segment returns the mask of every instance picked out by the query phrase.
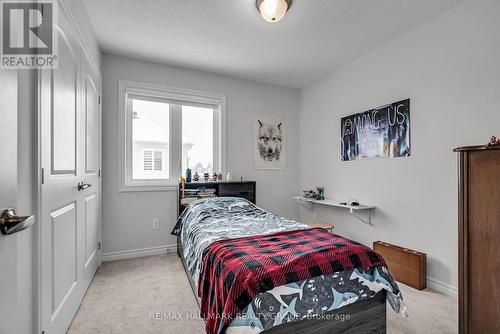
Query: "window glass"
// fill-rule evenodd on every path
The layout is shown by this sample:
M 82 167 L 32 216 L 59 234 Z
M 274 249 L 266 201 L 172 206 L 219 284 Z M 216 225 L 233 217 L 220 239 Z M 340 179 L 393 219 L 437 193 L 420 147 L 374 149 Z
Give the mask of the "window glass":
M 133 143 L 132 147 L 133 165 L 133 179 L 169 179 L 169 165 L 168 161 L 169 145 L 169 121 L 170 117 L 169 104 L 155 101 L 147 101 L 136 99 L 132 99 L 132 137 Z
M 198 172 L 201 180 L 205 172 L 209 173 L 211 177 L 213 173 L 219 171 L 214 171 L 214 132 L 214 112 L 212 108 L 207 108 L 188 106 L 182 106 L 182 173 L 184 176 L 188 166 L 192 171 L 192 175 Z

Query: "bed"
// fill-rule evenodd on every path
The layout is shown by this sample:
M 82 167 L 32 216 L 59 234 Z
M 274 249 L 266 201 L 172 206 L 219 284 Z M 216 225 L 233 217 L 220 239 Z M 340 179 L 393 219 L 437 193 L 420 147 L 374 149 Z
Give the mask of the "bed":
M 180 216 L 172 233 L 178 237 L 178 252 L 207 326 L 207 333 L 288 333 L 292 332 L 313 333 L 386 333 L 386 300 L 396 312 L 405 314 L 405 307 L 400 290 L 380 257 L 370 249 L 354 241 L 331 234 L 322 229 L 312 229 L 308 226 L 263 210 L 245 199 L 233 197 L 217 197 L 194 201 Z M 303 263 L 320 261 L 309 267 L 307 273 L 302 272 Z M 262 270 L 266 272 L 266 279 L 257 279 Z M 283 275 L 276 274 L 276 268 L 285 271 Z M 267 285 L 261 282 L 269 282 L 269 276 L 276 280 Z M 325 264 L 337 263 L 339 267 L 323 265 L 321 261 Z M 244 303 L 239 297 L 244 294 Z M 357 256 L 351 249 L 357 250 Z M 282 281 L 277 277 L 285 277 Z

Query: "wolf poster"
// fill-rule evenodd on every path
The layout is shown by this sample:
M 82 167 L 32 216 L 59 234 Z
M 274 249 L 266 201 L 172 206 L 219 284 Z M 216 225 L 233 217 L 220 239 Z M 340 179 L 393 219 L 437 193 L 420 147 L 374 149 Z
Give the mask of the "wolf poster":
M 286 165 L 286 124 L 284 119 L 285 118 L 267 115 L 261 115 L 254 120 L 255 134 L 254 159 L 255 167 L 258 169 L 284 169 Z
M 344 161 L 367 158 L 380 157 L 392 158 L 410 156 L 411 152 L 410 137 L 410 99 L 404 100 L 380 107 L 361 113 L 354 114 L 341 119 L 341 159 Z

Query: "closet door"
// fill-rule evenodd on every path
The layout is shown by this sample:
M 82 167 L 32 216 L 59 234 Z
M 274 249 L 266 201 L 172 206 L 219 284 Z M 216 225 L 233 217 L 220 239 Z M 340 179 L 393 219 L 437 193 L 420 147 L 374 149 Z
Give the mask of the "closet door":
M 92 66 L 86 57 L 82 57 L 82 88 L 83 126 L 84 130 L 83 139 L 83 179 L 85 184 L 89 185 L 84 194 L 84 227 L 83 274 L 85 285 L 89 285 L 100 263 L 100 235 L 101 231 L 100 224 L 101 211 L 100 202 L 101 190 L 100 183 L 101 149 L 101 119 L 100 96 L 100 79 L 98 74 L 94 71 Z
M 43 173 L 42 198 L 41 246 L 42 290 L 42 328 L 46 334 L 65 333 L 75 315 L 99 263 L 98 243 L 100 227 L 99 203 L 100 197 L 100 188 L 98 180 L 100 164 L 100 109 L 98 104 L 99 80 L 96 75 L 92 74 L 84 57 L 73 27 L 64 10 L 60 9 L 56 30 L 59 36 L 59 65 L 57 69 L 40 71 L 41 145 L 41 153 Z

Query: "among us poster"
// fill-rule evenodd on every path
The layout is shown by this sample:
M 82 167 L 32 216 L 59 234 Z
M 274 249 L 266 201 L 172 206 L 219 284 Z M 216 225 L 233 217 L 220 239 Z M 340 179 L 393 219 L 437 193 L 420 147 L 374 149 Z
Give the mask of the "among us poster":
M 387 158 L 406 157 L 411 155 L 410 134 L 410 99 L 406 99 L 401 101 L 345 117 L 341 118 L 341 159 L 345 161 L 368 158 L 382 157 Z

